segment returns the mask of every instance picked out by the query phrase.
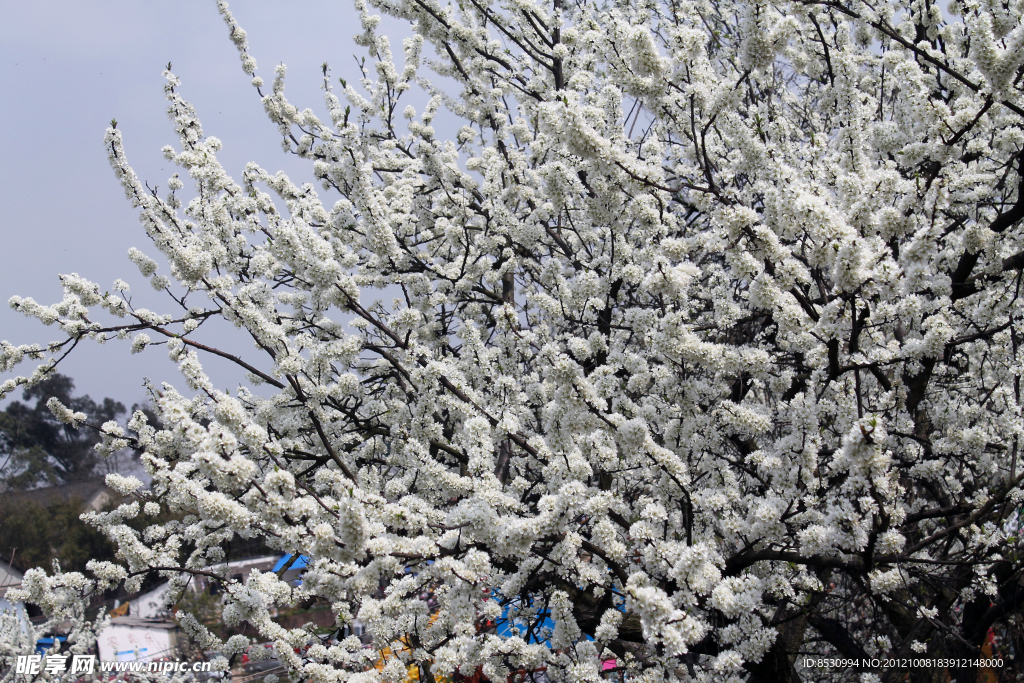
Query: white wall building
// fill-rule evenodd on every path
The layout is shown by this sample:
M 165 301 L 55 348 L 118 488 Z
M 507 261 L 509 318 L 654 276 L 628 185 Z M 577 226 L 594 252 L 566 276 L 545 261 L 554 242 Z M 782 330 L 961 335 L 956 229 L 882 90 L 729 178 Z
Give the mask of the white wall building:
M 169 617 L 170 613 L 164 605 L 169 589 L 169 583 L 163 583 L 151 590 L 129 599 L 129 614 L 133 617 L 152 619 Z M 215 573 L 225 572 L 226 577 L 244 582 L 248 579 L 249 574 L 254 570 L 265 572 L 272 570 L 279 557 L 274 555 L 242 559 L 209 566 L 204 570 Z M 211 588 L 211 580 L 204 576 L 195 576 L 189 581 L 187 589 L 195 594 Z
M 130 616 L 113 618 L 110 623 L 98 636 L 97 643 L 100 660 L 139 661 L 152 661 L 178 658 L 180 630 L 175 622 L 145 619 Z
M 21 622 L 23 629 L 27 628 L 28 619 L 24 604 L 21 602 L 14 602 L 7 598 L 7 591 L 14 588 L 20 588 L 23 574 L 4 562 L 0 562 L 0 614 L 5 612 L 15 614 Z
M 152 590 L 146 593 L 141 594 L 131 599 L 129 603 L 129 612 L 130 616 L 146 619 L 153 619 L 163 617 L 169 614 L 168 610 L 166 609 L 164 601 L 169 591 L 169 583 L 165 582 Z

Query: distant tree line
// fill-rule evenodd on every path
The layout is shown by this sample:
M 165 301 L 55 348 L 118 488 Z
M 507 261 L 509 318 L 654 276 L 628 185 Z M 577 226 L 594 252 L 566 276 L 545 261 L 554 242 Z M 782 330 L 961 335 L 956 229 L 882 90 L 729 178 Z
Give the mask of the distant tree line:
M 122 403 L 108 397 L 99 402 L 88 395 L 74 396 L 74 380 L 56 372 L 44 381 L 23 391 L 23 401 L 14 401 L 0 412 L 0 559 L 23 571 L 33 567 L 51 568 L 55 559 L 64 571 L 85 571 L 88 560 L 116 560 L 116 549 L 100 531 L 80 519 L 87 501 L 74 492 L 59 496 L 45 495 L 49 487 L 64 486 L 92 481 L 109 472 L 117 472 L 137 467 L 136 452 L 103 460 L 93 447 L 100 441 L 94 426 L 113 420 L 120 421 L 128 412 Z M 88 416 L 87 424 L 79 428 L 58 422 L 47 407 L 47 401 L 54 396 L 65 406 Z M 263 542 L 248 543 L 242 542 L 232 549 L 229 559 L 268 553 Z M 159 518 L 144 514 L 126 523 L 141 530 L 149 525 L 171 519 L 174 515 L 165 511 Z M 147 414 L 149 425 L 160 423 L 147 405 L 132 405 L 132 411 L 141 410 Z
M 0 413 L 0 559 L 22 570 L 37 566 L 50 566 L 56 559 L 64 570 L 84 571 L 87 561 L 94 558 L 113 559 L 115 550 L 105 536 L 79 519 L 84 501 L 73 496 L 59 499 L 39 497 L 39 501 L 18 493 L 42 488 L 84 482 L 97 477 L 107 469 L 94 448 L 99 439 L 95 431 L 86 427 L 77 429 L 56 420 L 46 405 L 50 397 L 55 397 L 74 411 L 84 412 L 93 425 L 124 417 L 126 409 L 122 403 L 108 397 L 98 402 L 88 395 L 73 396 L 74 380 L 58 373 L 23 391 L 23 401 L 14 401 Z
M 73 397 L 74 382 L 70 377 L 57 373 L 42 382 L 23 391 L 24 403 L 16 400 L 0 413 L 0 486 L 5 490 L 21 490 L 78 482 L 96 477 L 104 466 L 93 446 L 100 440 L 97 432 L 87 427 L 78 428 L 59 422 L 47 407 L 47 401 L 54 396 L 73 411 L 86 413 L 89 424 L 100 424 L 121 418 L 126 412 L 125 404 L 108 397 L 99 402 L 87 395 Z

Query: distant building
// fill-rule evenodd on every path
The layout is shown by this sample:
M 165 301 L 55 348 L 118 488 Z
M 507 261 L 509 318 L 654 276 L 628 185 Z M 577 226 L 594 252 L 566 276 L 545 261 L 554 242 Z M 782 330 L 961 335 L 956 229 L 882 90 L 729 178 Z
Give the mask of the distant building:
M 23 574 L 4 562 L 0 561 L 0 614 L 5 613 L 12 613 L 16 615 L 24 628 L 26 627 L 28 619 L 24 603 L 20 602 L 14 602 L 7 597 L 7 592 L 11 589 L 16 588 L 20 588 Z
M 262 572 L 268 572 L 272 570 L 280 557 L 275 555 L 247 558 L 209 566 L 204 570 L 219 574 L 224 571 L 227 578 L 242 582 L 247 581 L 250 573 L 255 570 Z M 216 581 L 204 576 L 195 576 L 189 585 L 190 589 L 200 592 L 212 588 L 215 593 L 219 587 L 215 585 Z
M 129 614 L 133 617 L 149 619 L 167 617 L 169 613 L 165 606 L 165 600 L 170 587 L 166 582 L 149 591 L 129 599 Z M 242 559 L 206 567 L 205 571 L 216 573 L 226 571 L 226 578 L 246 582 L 250 573 L 255 570 L 263 572 L 271 571 L 278 560 L 278 555 Z M 190 580 L 187 589 L 195 594 L 209 590 L 215 594 L 219 589 L 218 583 L 208 577 L 196 575 Z
M 128 606 L 130 616 L 147 619 L 152 619 L 167 616 L 168 612 L 164 602 L 169 590 L 169 583 L 166 582 L 147 592 L 130 599 Z
M 167 620 L 144 619 L 132 616 L 112 618 L 108 626 L 98 635 L 97 642 L 99 659 L 110 661 L 152 661 L 178 658 L 180 654 L 180 643 L 183 642 L 180 629 L 175 622 Z

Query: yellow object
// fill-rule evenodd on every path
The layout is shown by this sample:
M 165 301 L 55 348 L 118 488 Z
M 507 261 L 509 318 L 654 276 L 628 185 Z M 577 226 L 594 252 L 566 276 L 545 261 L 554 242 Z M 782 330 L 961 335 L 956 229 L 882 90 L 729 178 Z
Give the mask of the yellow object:
M 383 670 L 387 661 L 396 656 L 388 646 L 379 651 L 377 660 L 373 666 L 378 670 Z M 415 663 L 407 666 L 407 672 L 402 683 L 419 683 L 419 666 Z M 452 683 L 451 678 L 447 676 L 435 674 L 434 675 L 435 683 Z M 411 651 L 408 640 L 408 636 L 404 636 L 400 641 L 403 646 L 401 652 L 404 653 Z M 437 619 L 437 613 L 431 615 L 429 622 L 431 625 Z

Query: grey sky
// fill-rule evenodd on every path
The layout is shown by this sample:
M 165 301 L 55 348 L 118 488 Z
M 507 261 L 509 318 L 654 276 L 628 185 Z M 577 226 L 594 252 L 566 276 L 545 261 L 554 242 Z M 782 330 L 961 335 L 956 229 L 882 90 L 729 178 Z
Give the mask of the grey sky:
M 128 281 L 138 302 L 156 311 L 171 311 L 124 255 L 132 245 L 158 257 L 108 166 L 101 139 L 111 117 L 119 120 L 129 158 L 140 178 L 162 187 L 175 169 L 161 157 L 160 147 L 177 142 L 165 113 L 161 72 L 168 61 L 182 82 L 180 92 L 197 107 L 205 132 L 225 142 L 221 158 L 228 171 L 237 178 L 247 161 L 255 161 L 270 171 L 285 170 L 297 181 L 310 179 L 305 165 L 281 152 L 279 138 L 243 72 L 213 0 L 144 1 L 140 0 L 36 0 L 28 2 L 0 1 L 0 126 L 0 190 L 3 267 L 0 271 L 0 301 L 16 294 L 50 305 L 62 297 L 57 274 L 75 272 L 108 288 L 118 276 Z M 270 82 L 274 65 L 282 61 L 290 67 L 287 91 L 298 107 L 322 108 L 320 64 L 328 60 L 335 75 L 353 79 L 358 75 L 353 55 L 362 51 L 350 40 L 360 26 L 351 2 L 280 2 L 236 0 L 230 7 L 249 35 L 250 50 L 259 62 L 259 74 Z M 104 347 L 85 342 L 60 367 L 75 379 L 78 391 L 98 398 L 110 396 L 129 404 L 144 398 L 141 377 L 185 385 L 161 347 L 131 357 L 127 342 L 113 342 Z M 60 338 L 59 333 L 4 306 L 0 307 L 0 338 L 16 344 L 43 343 Z M 216 384 L 225 388 L 237 385 L 243 376 L 222 362 L 203 358 Z M 227 336 L 221 341 L 234 349 L 252 349 Z M 29 361 L 18 368 L 17 374 L 29 375 L 34 367 Z M 400 56 L 400 40 L 391 41 Z

